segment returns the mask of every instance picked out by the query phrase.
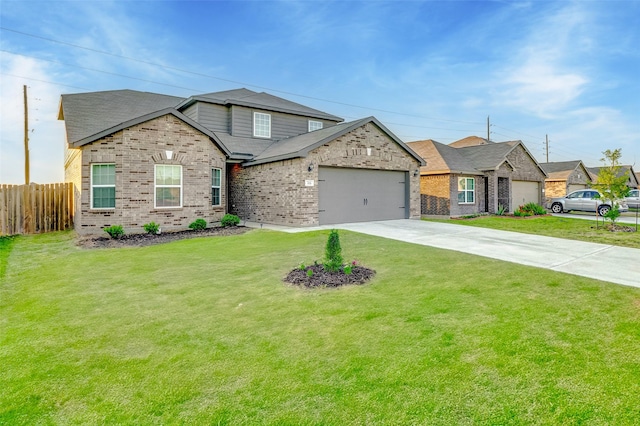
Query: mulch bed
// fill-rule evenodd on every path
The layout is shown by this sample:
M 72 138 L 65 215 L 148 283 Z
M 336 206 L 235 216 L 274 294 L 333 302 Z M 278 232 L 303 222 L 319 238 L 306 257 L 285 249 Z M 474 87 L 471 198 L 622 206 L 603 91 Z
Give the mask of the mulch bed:
M 612 232 L 636 232 L 636 229 L 630 226 L 626 226 L 614 224 L 608 224 L 604 227 L 608 230 Z
M 285 282 L 307 288 L 326 287 L 338 287 L 346 285 L 356 285 L 363 284 L 370 280 L 375 275 L 375 271 L 361 266 L 352 266 L 352 274 L 346 274 L 342 271 L 333 272 L 325 271 L 323 265 L 319 264 L 306 267 L 303 269 L 297 268 L 291 271 L 284 279 Z M 308 276 L 308 270 L 314 271 L 311 277 Z
M 145 233 L 135 234 L 126 234 L 118 239 L 114 239 L 108 236 L 94 236 L 78 237 L 76 244 L 83 248 L 108 248 L 131 247 L 138 247 L 147 246 L 185 239 L 203 237 L 223 236 L 243 234 L 251 228 L 241 226 L 233 227 L 214 227 L 201 230 L 190 230 L 170 232 L 165 232 L 155 235 Z

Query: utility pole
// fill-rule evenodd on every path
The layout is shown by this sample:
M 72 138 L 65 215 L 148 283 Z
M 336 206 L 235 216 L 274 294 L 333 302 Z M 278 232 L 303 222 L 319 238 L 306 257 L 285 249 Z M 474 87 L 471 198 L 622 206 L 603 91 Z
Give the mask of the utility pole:
M 549 145 L 548 134 L 545 135 L 546 143 L 545 141 L 546 151 L 546 161 L 548 164 L 549 160 Z
M 24 140 L 25 162 L 25 184 L 29 185 L 30 181 L 29 158 L 29 148 L 28 143 L 29 139 L 28 136 L 29 132 L 28 127 L 28 116 L 27 93 L 27 86 L 23 84 L 24 104 Z
M 490 116 L 487 116 L 487 142 L 490 142 Z

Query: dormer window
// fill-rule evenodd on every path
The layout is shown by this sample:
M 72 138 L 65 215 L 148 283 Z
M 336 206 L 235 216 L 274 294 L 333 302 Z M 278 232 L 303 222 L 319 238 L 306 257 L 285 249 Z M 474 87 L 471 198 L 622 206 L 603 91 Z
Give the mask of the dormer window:
M 309 120 L 308 123 L 308 131 L 310 132 L 324 128 L 323 127 L 323 122 L 319 121 Z
M 271 115 L 264 113 L 254 112 L 253 117 L 253 137 L 270 138 L 271 136 Z

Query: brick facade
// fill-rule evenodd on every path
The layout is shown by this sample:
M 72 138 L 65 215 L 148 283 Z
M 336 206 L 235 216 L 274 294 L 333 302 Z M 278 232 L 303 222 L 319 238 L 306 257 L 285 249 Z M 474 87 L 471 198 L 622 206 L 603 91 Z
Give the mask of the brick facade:
M 451 215 L 450 179 L 449 175 L 422 175 L 420 179 L 421 205 L 421 215 L 443 215 L 447 216 Z
M 420 218 L 420 200 L 419 177 L 413 175 L 413 171 L 418 169 L 420 165 L 416 159 L 409 154 L 373 123 L 368 123 L 311 151 L 307 157 L 245 167 L 236 165 L 229 169 L 230 211 L 245 220 L 268 223 L 296 226 L 309 226 L 318 225 L 318 171 L 320 166 L 326 166 L 405 171 L 409 172 L 409 217 Z M 314 186 L 305 186 L 305 180 L 313 180 Z M 313 166 L 309 172 L 309 165 Z
M 122 130 L 80 148 L 80 154 L 66 166 L 65 181 L 73 181 L 80 196 L 77 200 L 76 231 L 81 234 L 102 234 L 102 228 L 112 225 L 122 225 L 127 233 L 144 232 L 142 226 L 152 221 L 158 223 L 164 231 L 186 229 L 191 222 L 198 218 L 203 218 L 209 223 L 219 221 L 226 211 L 225 170 L 226 157 L 208 137 L 174 116 L 169 114 Z M 182 165 L 182 208 L 154 208 L 155 186 L 155 164 Z M 91 167 L 93 163 L 114 163 L 116 172 L 116 209 L 91 209 L 90 203 Z M 221 207 L 211 207 L 211 168 L 220 168 L 222 172 Z M 171 151 L 171 159 L 167 151 Z
M 559 180 L 557 181 L 549 181 L 545 182 L 545 196 L 547 199 L 551 198 L 560 197 L 564 197 L 567 193 L 568 184 L 566 180 Z

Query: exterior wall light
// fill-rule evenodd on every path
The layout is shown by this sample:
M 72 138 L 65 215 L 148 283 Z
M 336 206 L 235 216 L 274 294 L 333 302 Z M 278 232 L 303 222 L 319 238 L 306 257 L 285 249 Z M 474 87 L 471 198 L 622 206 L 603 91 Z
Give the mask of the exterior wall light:
M 311 162 L 308 166 L 308 172 L 312 172 L 314 168 L 314 164 L 312 163 Z

